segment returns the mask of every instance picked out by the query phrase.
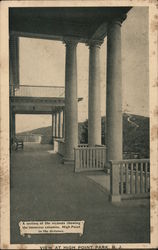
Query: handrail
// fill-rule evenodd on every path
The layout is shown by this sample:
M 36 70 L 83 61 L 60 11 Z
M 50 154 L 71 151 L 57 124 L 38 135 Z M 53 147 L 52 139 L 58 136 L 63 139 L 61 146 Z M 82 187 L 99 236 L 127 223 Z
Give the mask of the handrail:
M 108 161 L 111 162 L 113 164 L 118 164 L 133 163 L 139 163 L 146 162 L 150 162 L 150 160 L 148 159 L 126 159 L 122 160 L 112 160 Z
M 27 85 L 23 84 L 25 85 L 19 85 L 19 89 L 20 87 L 41 87 L 46 88 L 44 87 L 48 88 L 46 87 L 50 88 L 48 87 L 53 88 L 66 88 L 63 86 L 56 86 L 52 85 L 54 86 L 50 85 Z M 9 86 L 14 86 L 12 85 L 11 85 Z M 18 89 L 18 88 L 16 88 L 14 89 Z
M 81 147 L 83 146 L 78 146 L 80 147 L 76 147 L 75 150 L 83 150 L 88 149 L 86 150 L 95 149 L 101 150 L 105 148 L 107 147 L 101 147 L 103 146 L 98 147 L 100 146 L 95 146 L 91 147 L 85 146 Z

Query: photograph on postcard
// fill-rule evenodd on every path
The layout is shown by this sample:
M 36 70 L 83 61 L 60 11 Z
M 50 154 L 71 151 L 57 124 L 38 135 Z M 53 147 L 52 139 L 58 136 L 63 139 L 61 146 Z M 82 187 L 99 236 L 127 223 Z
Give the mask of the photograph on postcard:
M 129 6 L 57 7 L 32 7 L 28 6 L 8 7 L 9 31 L 9 116 L 10 138 L 10 244 L 60 244 L 103 243 L 107 244 L 124 243 L 150 243 L 150 140 L 149 125 L 150 121 L 149 102 L 149 10 L 148 6 Z

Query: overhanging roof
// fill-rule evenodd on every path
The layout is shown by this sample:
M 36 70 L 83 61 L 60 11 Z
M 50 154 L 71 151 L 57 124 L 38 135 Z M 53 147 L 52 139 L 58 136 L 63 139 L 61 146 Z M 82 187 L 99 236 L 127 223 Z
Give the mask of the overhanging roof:
M 64 108 L 65 104 L 65 98 L 61 97 L 60 98 L 58 97 L 29 97 L 15 96 L 11 96 L 10 99 L 11 108 L 14 113 L 19 114 L 49 114 L 56 113 L 60 111 Z M 78 102 L 82 101 L 83 99 L 81 96 L 79 99 L 78 97 Z
M 129 11 L 131 7 L 48 7 L 41 7 L 35 8 L 37 7 L 25 8 L 10 8 L 9 13 L 10 32 L 12 32 L 20 36 L 33 37 L 59 40 L 63 40 L 64 37 L 72 37 L 76 38 L 81 42 L 86 42 L 91 39 L 102 39 L 106 36 L 107 28 L 107 23 L 114 18 L 123 16 Z

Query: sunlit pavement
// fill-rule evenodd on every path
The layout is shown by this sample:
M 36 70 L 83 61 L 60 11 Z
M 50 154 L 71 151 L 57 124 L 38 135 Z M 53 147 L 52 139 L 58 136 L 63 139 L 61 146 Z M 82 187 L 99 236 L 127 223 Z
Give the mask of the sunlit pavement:
M 112 243 L 141 243 L 150 241 L 149 232 L 149 200 L 141 200 L 125 201 L 114 205 L 109 202 L 108 197 L 109 193 L 103 186 L 99 184 L 99 177 L 97 177 L 97 184 L 94 177 L 103 175 L 103 173 L 94 174 L 92 173 L 74 173 L 74 167 L 70 165 L 63 165 L 61 162 L 61 157 L 53 152 L 52 145 L 28 144 L 24 146 L 24 150 L 11 153 L 11 243 L 29 244 L 36 243 L 42 244 L 43 243 Z M 54 220 L 85 220 L 84 233 L 81 237 L 79 234 L 53 234 L 21 236 L 18 223 L 21 221 L 27 221 L 30 220 L 32 221 L 45 220 L 49 221 Z M 101 183 L 104 177 L 100 177 Z

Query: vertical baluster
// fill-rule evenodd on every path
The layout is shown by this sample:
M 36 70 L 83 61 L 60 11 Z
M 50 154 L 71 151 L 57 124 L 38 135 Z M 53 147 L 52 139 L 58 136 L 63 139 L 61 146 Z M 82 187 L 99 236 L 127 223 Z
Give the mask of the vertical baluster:
M 133 163 L 131 163 L 131 170 L 130 183 L 130 193 L 133 194 L 134 193 L 133 190 Z
M 102 150 L 100 146 L 99 150 L 100 156 L 100 168 L 104 167 L 103 166 L 103 159 Z
M 101 169 L 102 166 L 102 156 L 100 148 L 98 148 L 99 156 L 99 165 Z
M 88 149 L 84 148 L 85 152 L 85 166 L 87 169 L 87 150 Z
M 81 148 L 82 156 L 82 168 L 84 168 L 84 152 Z
M 84 164 L 84 168 L 86 168 L 86 151 L 84 147 L 83 152 L 83 158 Z
M 138 191 L 138 163 L 136 163 L 135 177 L 135 192 L 137 195 Z
M 141 163 L 140 168 L 140 193 L 143 193 L 144 192 L 143 183 L 143 163 Z
M 80 148 L 79 153 L 80 164 L 80 168 L 82 168 L 82 150 Z
M 96 147 L 96 168 L 98 168 L 98 151 L 99 151 Z
M 148 192 L 148 171 L 147 173 L 148 167 L 148 162 L 146 162 L 145 165 L 145 192 Z
M 87 154 L 87 168 L 91 167 L 89 165 L 89 148 L 87 146 L 86 150 Z
M 92 152 L 92 156 L 93 162 L 92 165 L 94 169 L 95 167 L 95 149 L 93 147 Z
M 75 164 L 75 170 L 76 170 L 78 166 L 77 157 L 77 149 L 75 149 L 74 152 Z
M 101 160 L 101 168 L 103 168 L 103 153 L 102 148 L 100 148 Z
M 102 168 L 102 155 L 100 150 L 99 149 L 100 155 L 100 168 Z
M 120 164 L 120 193 L 123 194 L 123 166 L 124 165 Z
M 125 166 L 125 176 L 126 190 L 126 194 L 128 194 L 129 190 L 129 182 L 128 169 L 128 163 L 126 163 Z
M 82 168 L 84 168 L 84 152 L 81 148 L 82 156 Z
M 84 168 L 84 152 L 85 151 L 81 150 L 82 154 L 82 168 Z
M 105 150 L 107 149 L 103 148 L 103 152 L 104 162 L 104 167 L 105 169 L 106 158 L 105 160 L 106 155 L 106 151 Z
M 91 169 L 92 167 L 92 150 L 93 149 L 89 148 L 89 158 L 90 164 L 89 165 Z
M 104 164 L 103 163 L 104 159 L 103 158 L 103 151 L 101 147 L 100 146 L 101 158 L 101 168 L 103 168 Z
M 101 168 L 101 159 L 100 150 L 98 150 L 98 167 Z
M 101 168 L 103 168 L 103 153 L 102 148 L 98 148 L 100 149 L 101 157 Z

